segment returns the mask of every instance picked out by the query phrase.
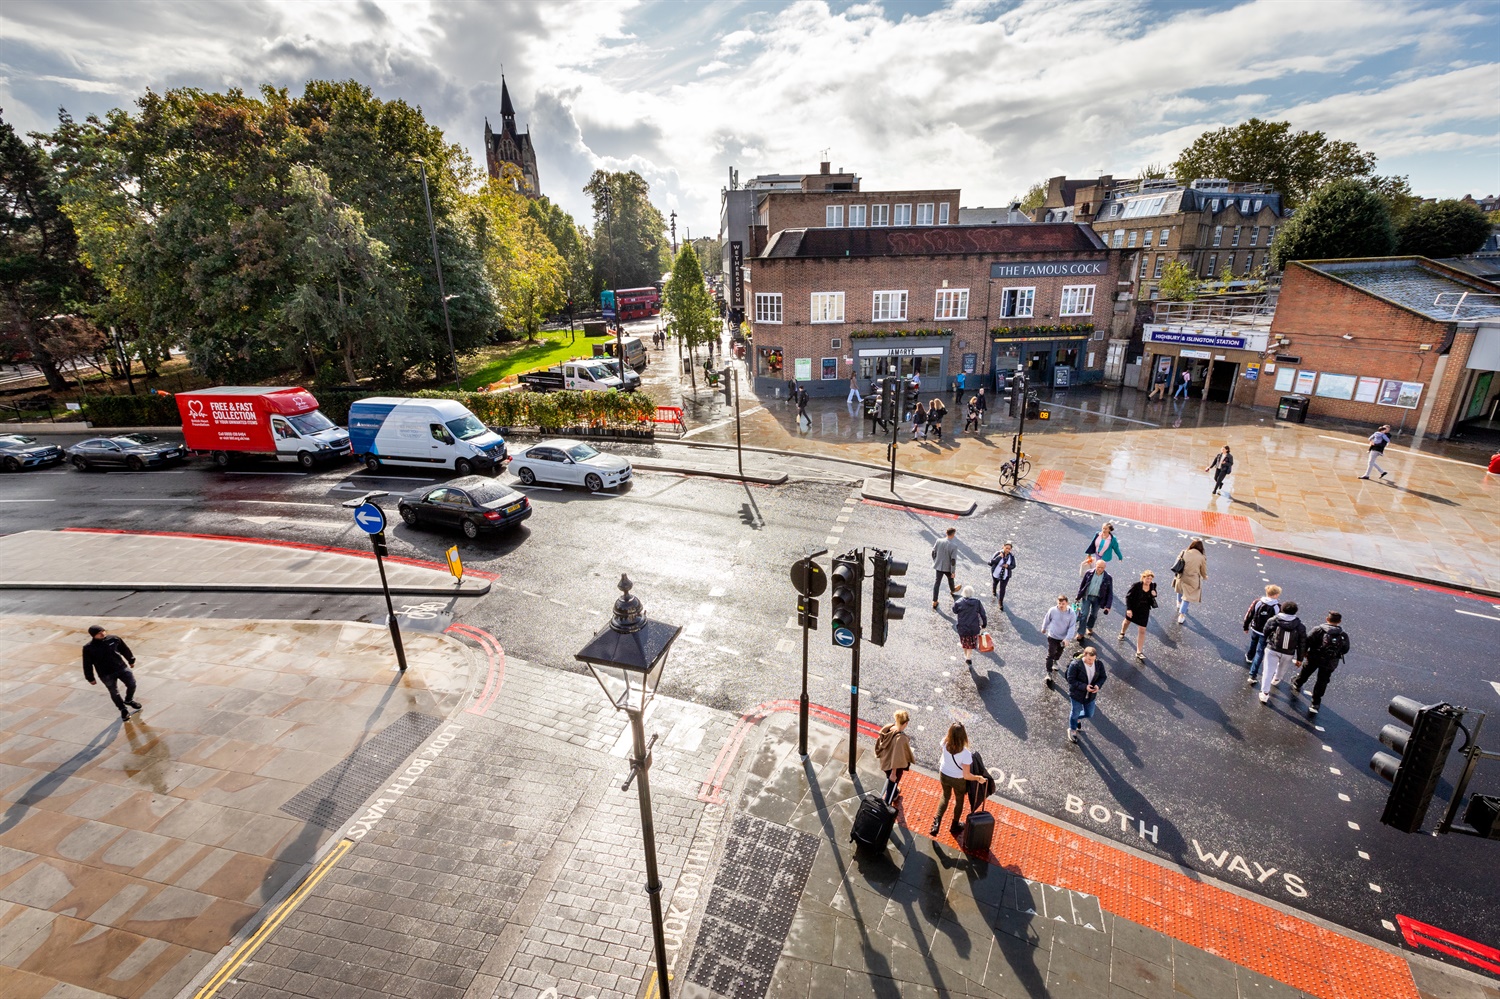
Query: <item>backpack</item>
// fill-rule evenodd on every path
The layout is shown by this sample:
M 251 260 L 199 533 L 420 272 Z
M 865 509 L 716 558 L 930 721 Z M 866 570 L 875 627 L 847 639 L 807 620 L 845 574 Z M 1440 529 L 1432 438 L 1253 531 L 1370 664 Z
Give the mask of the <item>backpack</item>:
M 1341 660 L 1350 650 L 1350 641 L 1347 633 L 1337 626 L 1319 625 L 1309 637 L 1309 652 L 1314 653 L 1321 659 L 1332 660 Z M 1315 645 L 1313 636 L 1317 636 Z
M 1251 616 L 1251 629 L 1258 632 L 1264 633 L 1267 625 L 1271 619 L 1275 617 L 1278 611 L 1275 605 L 1265 602 L 1263 598 L 1259 598 L 1252 606 L 1254 610 Z
M 1296 641 L 1295 618 L 1293 621 L 1279 622 L 1274 631 L 1274 635 L 1267 631 L 1267 640 L 1272 643 L 1272 649 L 1278 653 L 1289 654 L 1296 648 Z

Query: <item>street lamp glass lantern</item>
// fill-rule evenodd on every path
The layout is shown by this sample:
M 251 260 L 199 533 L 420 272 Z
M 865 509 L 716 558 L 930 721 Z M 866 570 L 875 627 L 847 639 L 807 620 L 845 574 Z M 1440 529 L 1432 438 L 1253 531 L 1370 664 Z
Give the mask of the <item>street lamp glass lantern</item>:
M 641 601 L 630 592 L 633 585 L 627 575 L 622 574 L 618 587 L 622 594 L 615 602 L 611 621 L 574 657 L 589 666 L 611 704 L 617 709 L 632 713 L 643 712 L 655 694 L 670 647 L 680 632 L 681 627 L 647 619 Z

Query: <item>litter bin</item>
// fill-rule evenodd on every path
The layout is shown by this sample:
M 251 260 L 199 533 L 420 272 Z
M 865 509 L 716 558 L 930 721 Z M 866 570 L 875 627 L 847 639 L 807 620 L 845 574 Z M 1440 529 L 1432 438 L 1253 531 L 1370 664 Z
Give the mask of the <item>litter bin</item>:
M 1299 395 L 1287 395 L 1281 397 L 1276 415 L 1279 420 L 1301 423 L 1305 423 L 1309 401 L 1307 397 Z

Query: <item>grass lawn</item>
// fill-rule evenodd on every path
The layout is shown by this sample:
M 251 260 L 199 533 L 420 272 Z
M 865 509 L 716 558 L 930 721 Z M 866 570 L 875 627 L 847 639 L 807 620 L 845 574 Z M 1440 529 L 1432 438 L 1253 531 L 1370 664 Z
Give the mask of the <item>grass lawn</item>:
M 552 366 L 574 357 L 592 355 L 592 343 L 604 341 L 600 338 L 586 338 L 581 329 L 570 335 L 568 331 L 541 331 L 535 343 L 528 344 L 525 340 L 484 348 L 465 361 L 464 368 L 477 363 L 478 367 L 463 376 L 461 385 L 468 390 L 481 389 L 510 375 Z

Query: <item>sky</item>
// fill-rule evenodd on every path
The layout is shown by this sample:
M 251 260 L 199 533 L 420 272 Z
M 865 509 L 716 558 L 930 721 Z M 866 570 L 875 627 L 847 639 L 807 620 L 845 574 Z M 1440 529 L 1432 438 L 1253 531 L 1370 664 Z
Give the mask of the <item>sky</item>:
M 864 190 L 960 187 L 965 207 L 1002 205 L 1051 175 L 1129 177 L 1147 165 L 1165 166 L 1199 133 L 1259 115 L 1352 141 L 1379 157 L 1378 173 L 1408 175 L 1416 193 L 1433 197 L 1500 194 L 1500 3 L 1338 0 L 1185 4 L 1141 0 L 869 3 L 793 2 L 447 2 L 367 0 L 9 0 L 0 7 L 0 110 L 21 131 L 52 128 L 60 106 L 79 116 L 131 105 L 145 89 L 300 87 L 310 78 L 358 79 L 381 97 L 412 102 L 482 165 L 485 118 L 498 128 L 502 71 L 523 128 L 532 129 L 542 191 L 587 223 L 583 185 L 594 169 L 633 169 L 645 177 L 662 212 L 677 211 L 679 235 L 717 232 L 720 192 L 734 167 L 743 181 L 761 173 L 815 172 L 821 159 L 860 175 Z

